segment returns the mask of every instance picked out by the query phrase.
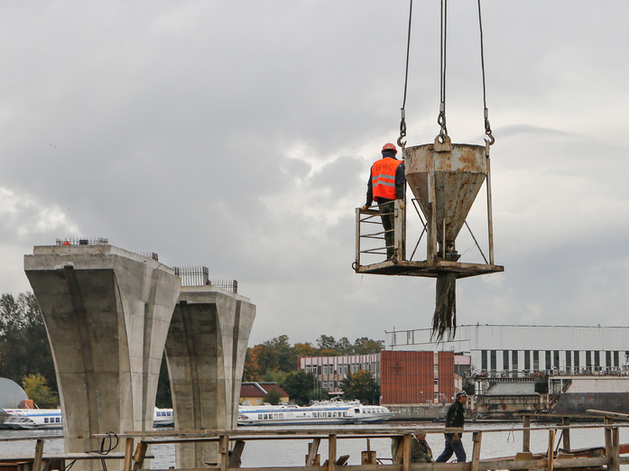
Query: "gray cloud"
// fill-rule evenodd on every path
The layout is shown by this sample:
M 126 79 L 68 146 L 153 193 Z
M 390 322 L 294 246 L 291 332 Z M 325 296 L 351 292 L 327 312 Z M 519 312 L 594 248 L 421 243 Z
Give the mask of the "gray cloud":
M 41 2 L 0 5 L 0 163 L 0 190 L 2 293 L 29 290 L 22 266 L 22 254 L 66 236 L 108 237 L 112 244 L 134 251 L 156 251 L 167 265 L 209 265 L 213 277 L 239 279 L 242 293 L 259 307 L 252 342 L 285 333 L 294 341 L 314 341 L 318 335 L 383 338 L 384 329 L 428 327 L 434 307 L 434 280 L 357 276 L 351 269 L 354 253 L 354 208 L 363 204 L 367 174 L 383 143 L 397 139 L 402 94 L 408 5 L 357 1 L 302 4 L 286 0 L 273 3 L 170 2 Z M 628 235 L 627 144 L 622 137 L 629 118 L 625 80 L 629 63 L 622 49 L 629 38 L 623 23 L 629 7 L 620 1 L 603 6 L 582 1 L 522 2 L 483 1 L 488 107 L 497 142 L 492 151 L 496 262 L 506 265 L 505 273 L 458 282 L 459 322 L 540 323 L 581 324 L 626 322 L 628 255 L 624 242 Z M 447 106 L 449 129 L 454 142 L 482 143 L 482 95 L 475 5 L 451 5 Z M 415 12 L 407 108 L 409 146 L 434 140 L 439 101 L 438 4 L 420 4 Z M 483 235 L 484 207 L 477 202 L 469 223 Z M 462 235 L 460 249 L 473 256 L 472 243 Z

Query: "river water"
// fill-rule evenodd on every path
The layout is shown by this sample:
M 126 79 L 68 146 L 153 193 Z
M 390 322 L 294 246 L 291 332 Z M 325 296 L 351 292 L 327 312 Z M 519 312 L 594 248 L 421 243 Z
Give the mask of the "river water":
M 502 422 L 500 423 L 468 423 L 463 438 L 463 443 L 469 459 L 472 453 L 472 431 L 482 431 L 481 459 L 511 456 L 522 450 L 522 435 L 520 422 Z M 256 440 L 247 442 L 242 458 L 242 467 L 285 466 L 300 466 L 304 464 L 309 440 Z M 63 439 L 53 438 L 61 435 L 61 430 L 40 430 L 36 431 L 18 430 L 0 430 L 0 455 L 4 456 L 16 454 L 34 454 L 35 439 L 49 437 L 44 446 L 44 453 L 63 453 Z M 572 449 L 584 448 L 604 445 L 604 428 L 573 428 L 570 433 Z M 367 450 L 366 438 L 358 439 L 339 439 L 337 443 L 337 456 L 350 454 L 349 465 L 360 464 L 361 451 Z M 154 445 L 150 451 L 155 457 L 149 466 L 153 469 L 165 469 L 175 465 L 174 445 Z M 536 427 L 544 427 L 544 424 L 534 425 L 531 434 L 531 451 L 535 453 L 545 453 L 548 447 L 549 432 L 545 430 L 535 430 Z M 390 446 L 391 440 L 387 438 L 370 439 L 369 448 L 376 451 L 379 458 L 391 458 Z M 440 425 L 430 422 L 391 422 L 384 426 L 394 429 L 435 429 Z M 439 433 L 429 433 L 427 439 L 435 457 L 442 453 L 444 442 L 443 435 Z M 327 440 L 322 440 L 319 452 L 322 464 L 327 456 Z M 629 428 L 620 428 L 620 443 L 629 443 Z M 5 441 L 1 439 L 33 437 L 33 440 L 19 441 Z M 124 445 L 121 441 L 116 451 L 122 452 Z M 273 429 L 265 427 L 256 427 L 256 430 Z M 585 426 L 589 424 L 579 424 L 575 427 Z M 622 466 L 626 471 L 629 466 Z M 353 430 L 358 427 L 350 426 Z M 337 426 L 333 429 L 343 428 Z

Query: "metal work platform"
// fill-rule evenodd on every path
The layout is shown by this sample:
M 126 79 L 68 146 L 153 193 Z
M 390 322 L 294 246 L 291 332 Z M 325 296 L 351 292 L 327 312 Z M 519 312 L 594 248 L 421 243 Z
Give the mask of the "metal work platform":
M 472 276 L 494 273 L 504 271 L 504 267 L 499 265 L 464 263 L 447 261 L 439 259 L 432 263 L 426 261 L 408 261 L 404 260 L 397 262 L 390 260 L 385 261 L 368 265 L 356 266 L 355 273 L 369 274 L 411 276 L 436 278 L 438 273 L 449 272 L 455 273 L 457 278 L 464 278 Z
M 405 205 L 398 199 L 383 213 L 377 208 L 356 208 L 356 255 L 353 267 L 356 273 L 437 278 L 441 275 L 453 274 L 459 278 L 503 272 L 505 267 L 494 263 L 489 153 L 488 145 L 484 146 L 451 143 L 448 137 L 443 143 L 436 139 L 434 144 L 415 146 L 404 149 L 404 159 L 407 182 L 414 195 Z M 469 212 L 483 183 L 487 191 L 487 256 L 466 221 Z M 461 261 L 462 255 L 457 252 L 454 242 L 464 226 L 469 232 L 469 245 L 477 248 L 482 260 L 478 257 Z M 407 208 L 413 208 L 421 224 L 417 242 L 407 245 Z M 423 239 L 425 247 L 425 260 L 417 260 L 417 251 Z M 394 219 L 393 228 L 385 230 L 383 218 Z

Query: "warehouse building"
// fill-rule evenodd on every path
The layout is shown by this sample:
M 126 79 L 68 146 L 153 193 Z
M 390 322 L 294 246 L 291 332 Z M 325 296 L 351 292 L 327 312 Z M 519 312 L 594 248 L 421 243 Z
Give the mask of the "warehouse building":
M 629 375 L 629 327 L 619 326 L 579 326 L 483 325 L 478 324 L 458 326 L 454 337 L 437 343 L 431 341 L 431 329 L 396 330 L 385 332 L 386 349 L 392 351 L 410 351 L 414 350 L 439 352 L 452 351 L 459 355 L 470 357 L 470 374 L 504 377 L 525 377 L 536 373 L 571 375 L 602 374 Z

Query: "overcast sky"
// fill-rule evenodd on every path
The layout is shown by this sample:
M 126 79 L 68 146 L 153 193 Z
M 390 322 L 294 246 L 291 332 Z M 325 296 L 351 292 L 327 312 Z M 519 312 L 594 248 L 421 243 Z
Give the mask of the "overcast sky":
M 383 144 L 397 139 L 403 93 L 409 1 L 340 0 L 210 1 L 63 1 L 2 2 L 0 9 L 0 292 L 16 294 L 31 289 L 23 270 L 23 257 L 37 245 L 49 245 L 64 237 L 107 237 L 111 244 L 134 252 L 156 252 L 166 266 L 209 266 L 211 278 L 233 279 L 258 308 L 250 345 L 287 333 L 291 342 L 313 342 L 321 335 L 384 339 L 384 330 L 429 327 L 434 309 L 434 279 L 358 275 L 353 272 L 355 208 L 364 204 L 367 175 Z M 628 1 L 563 0 L 483 0 L 483 16 L 488 106 L 496 143 L 491 150 L 496 264 L 505 265 L 505 273 L 460 280 L 457 285 L 458 323 L 626 325 L 629 300 L 629 104 Z M 477 9 L 474 0 L 449 1 L 447 103 L 448 130 L 453 142 L 482 144 L 484 127 Z M 439 1 L 415 1 L 407 104 L 408 146 L 432 142 L 439 131 Z M 483 235 L 481 199 L 479 220 L 473 224 Z

